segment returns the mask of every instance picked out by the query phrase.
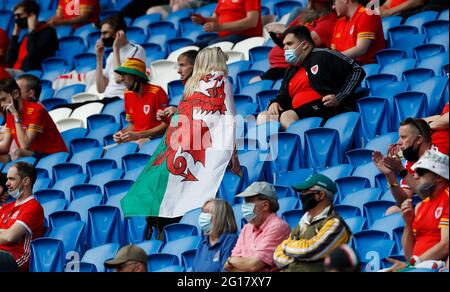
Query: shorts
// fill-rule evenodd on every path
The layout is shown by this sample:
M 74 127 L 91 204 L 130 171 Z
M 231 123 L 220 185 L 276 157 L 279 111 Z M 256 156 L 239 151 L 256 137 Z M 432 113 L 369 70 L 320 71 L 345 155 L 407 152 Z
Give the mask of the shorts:
M 307 118 L 308 117 L 320 117 L 326 120 L 340 113 L 341 113 L 340 108 L 338 107 L 333 108 L 327 107 L 324 105 L 321 99 L 319 99 L 303 105 L 298 108 L 294 109 L 293 109 L 296 113 L 299 119 Z

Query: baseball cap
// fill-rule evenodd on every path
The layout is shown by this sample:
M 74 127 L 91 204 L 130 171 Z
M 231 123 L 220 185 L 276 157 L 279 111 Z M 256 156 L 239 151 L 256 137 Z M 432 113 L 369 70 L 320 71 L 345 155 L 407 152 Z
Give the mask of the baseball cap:
M 254 196 L 259 195 L 264 195 L 268 197 L 270 197 L 276 200 L 278 199 L 277 194 L 275 188 L 272 184 L 265 182 L 254 182 L 241 193 L 235 196 L 238 197 L 242 197 L 242 198 Z
M 307 178 L 304 182 L 293 186 L 292 187 L 294 190 L 299 191 L 307 190 L 316 185 L 324 188 L 333 193 L 333 194 L 337 192 L 336 184 L 329 178 L 326 176 L 319 173 L 315 173 Z
M 114 71 L 119 74 L 127 74 L 137 76 L 147 81 L 149 80 L 147 75 L 146 72 L 146 65 L 142 60 L 135 58 L 128 58 L 123 64 L 116 69 Z
M 110 269 L 127 262 L 128 261 L 133 261 L 140 262 L 146 264 L 147 264 L 147 259 L 148 259 L 147 255 L 143 249 L 135 245 L 128 245 L 121 248 L 113 259 L 104 262 L 105 267 Z
M 432 149 L 425 152 L 421 157 L 410 169 L 415 170 L 419 168 L 428 170 L 448 180 L 449 180 L 449 157 L 446 155 L 436 150 Z

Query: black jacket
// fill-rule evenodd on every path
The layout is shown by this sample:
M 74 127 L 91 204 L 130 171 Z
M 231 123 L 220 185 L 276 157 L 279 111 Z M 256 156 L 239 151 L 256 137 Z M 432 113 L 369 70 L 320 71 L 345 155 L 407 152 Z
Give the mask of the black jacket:
M 22 64 L 20 69 L 24 71 L 35 70 L 41 70 L 41 63 L 43 59 L 54 56 L 59 47 L 59 44 L 56 31 L 53 27 L 45 26 L 43 28 L 30 32 L 27 36 L 28 39 L 27 44 L 27 54 Z M 18 36 L 12 36 L 8 49 L 6 62 L 9 66 L 13 67 L 19 55 L 20 44 Z M 38 25 L 42 27 L 43 23 Z
M 310 86 L 323 96 L 331 94 L 335 94 L 342 107 L 354 107 L 357 97 L 355 91 L 365 77 L 365 73 L 362 67 L 355 61 L 334 50 L 316 48 L 307 56 L 301 66 L 306 69 L 309 79 Z M 289 82 L 295 75 L 299 71 L 300 67 L 292 66 L 287 70 L 277 97 L 270 102 L 277 102 L 284 110 L 292 109 L 292 98 L 289 93 Z

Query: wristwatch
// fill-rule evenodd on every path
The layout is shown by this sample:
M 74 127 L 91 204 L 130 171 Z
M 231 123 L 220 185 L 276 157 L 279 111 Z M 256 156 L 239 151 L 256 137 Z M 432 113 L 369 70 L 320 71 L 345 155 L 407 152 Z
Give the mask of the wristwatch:
M 399 177 L 404 178 L 407 176 L 408 172 L 409 171 L 405 168 L 403 168 L 399 173 Z
M 409 260 L 410 265 L 414 266 L 420 263 L 421 263 L 421 261 L 419 257 L 414 255 L 413 255 L 410 260 L 410 262 Z
M 18 117 L 15 117 L 14 120 L 15 123 L 21 123 L 22 121 L 22 119 Z

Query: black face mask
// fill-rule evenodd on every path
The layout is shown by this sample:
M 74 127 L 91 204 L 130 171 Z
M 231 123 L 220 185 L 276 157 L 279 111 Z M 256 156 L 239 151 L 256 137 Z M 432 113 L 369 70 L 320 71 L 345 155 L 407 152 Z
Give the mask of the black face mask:
M 101 40 L 103 41 L 105 47 L 107 48 L 111 48 L 113 45 L 115 39 L 113 38 L 115 37 L 109 37 Z
M 418 161 L 419 157 L 419 147 L 416 148 L 418 149 L 414 149 L 414 144 L 402 151 L 403 155 L 403 156 L 407 161 L 414 162 Z
M 138 79 L 136 78 L 133 82 L 131 86 L 128 89 L 128 90 L 136 92 L 140 92 L 139 91 L 141 85 Z
M 301 195 L 300 198 L 302 203 L 303 209 L 306 212 L 316 207 L 319 203 L 320 202 L 315 199 L 315 195 L 319 193 L 318 192 L 314 192 L 306 195 Z
M 25 18 L 19 18 L 15 19 L 15 23 L 17 24 L 20 29 L 27 29 L 28 27 L 28 22 L 27 17 L 23 17 Z

